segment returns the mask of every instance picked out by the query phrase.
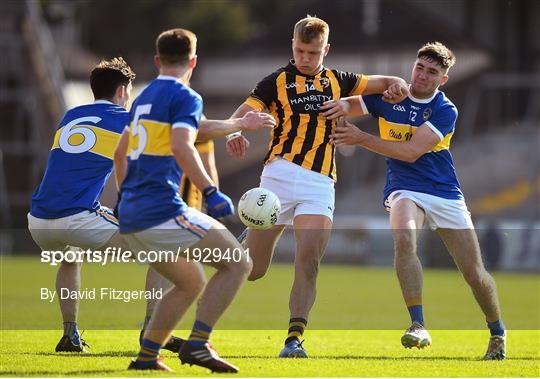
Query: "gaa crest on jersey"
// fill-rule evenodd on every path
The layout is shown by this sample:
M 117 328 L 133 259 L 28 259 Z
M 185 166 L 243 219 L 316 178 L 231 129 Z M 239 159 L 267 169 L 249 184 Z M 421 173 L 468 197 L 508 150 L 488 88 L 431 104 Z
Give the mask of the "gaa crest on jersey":
M 329 78 L 325 77 L 321 77 L 320 79 L 319 77 L 319 81 L 323 89 L 328 87 L 330 85 L 330 81 Z
M 430 108 L 426 108 L 423 113 L 423 120 L 426 121 L 431 117 L 432 113 L 432 109 Z

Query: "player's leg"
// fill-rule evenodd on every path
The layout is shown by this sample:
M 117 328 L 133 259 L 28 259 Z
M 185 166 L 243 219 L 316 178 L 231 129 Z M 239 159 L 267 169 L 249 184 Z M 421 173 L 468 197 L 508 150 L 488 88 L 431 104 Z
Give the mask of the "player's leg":
M 159 262 L 151 264 L 153 269 L 172 283 L 172 287 L 164 293 L 163 297 L 158 301 L 148 325 L 144 332 L 143 338 L 140 344 L 140 350 L 136 360 L 132 361 L 128 369 L 144 370 L 149 369 L 168 371 L 171 370 L 158 359 L 160 349 L 169 341 L 172 332 L 189 307 L 197 298 L 205 286 L 205 280 L 204 273 L 199 264 L 182 259 L 171 262 Z
M 394 262 L 396 272 L 403 296 L 411 318 L 412 323 L 403 336 L 401 342 L 407 348 L 415 347 L 422 348 L 431 344 L 431 338 L 424 327 L 422 299 L 423 275 L 421 263 L 417 255 L 417 241 L 423 227 L 425 216 L 424 211 L 412 200 L 408 198 L 402 198 L 392 203 L 390 211 L 390 222 L 394 243 L 395 257 Z
M 145 291 L 151 291 L 155 289 L 163 288 L 163 292 L 165 292 L 171 287 L 172 283 L 167 280 L 154 269 L 149 265 L 147 272 L 145 284 Z M 159 300 L 151 298 L 152 299 L 147 299 L 146 306 L 146 312 L 143 329 L 140 334 L 144 334 L 143 332 L 149 323 L 152 314 L 158 301 Z
M 201 293 L 206 283 L 203 271 L 199 264 L 182 259 L 177 261 L 173 262 L 158 262 L 152 264 L 152 268 L 157 272 L 172 282 L 173 286 L 165 292 L 162 299 L 158 301 L 155 308 L 144 335 L 144 339 L 148 339 L 162 346 L 166 343 L 171 333 L 185 312 Z
M 281 206 L 281 211 L 276 224 L 271 228 L 267 230 L 261 230 L 247 229 L 244 231 L 246 238 L 242 241 L 242 235 L 239 239 L 244 247 L 249 250 L 249 255 L 253 263 L 253 268 L 247 280 L 253 281 L 262 278 L 266 273 L 271 263 L 277 241 L 278 241 L 287 225 L 291 225 L 294 217 L 294 213 L 297 202 L 294 198 L 293 190 L 294 182 L 291 178 L 295 178 L 294 172 L 287 171 L 291 169 L 280 167 L 289 163 L 280 159 L 276 159 L 265 166 L 261 178 L 260 187 L 271 191 L 279 198 Z
M 55 233 L 63 244 L 76 247 L 68 248 L 76 253 L 86 250 L 95 250 L 104 251 L 108 247 L 127 249 L 127 245 L 118 232 L 118 222 L 109 208 L 101 207 L 95 211 L 83 211 L 56 221 L 56 228 Z M 56 351 L 85 351 L 86 342 L 80 336 L 77 321 L 79 303 L 78 299 L 65 298 L 59 297 L 60 307 L 64 321 L 64 335 L 56 347 Z M 80 273 L 82 264 L 63 262 L 57 273 L 56 283 L 57 293 L 61 294 L 62 288 L 66 291 L 79 291 L 81 282 Z
M 178 355 L 183 363 L 194 364 L 205 367 L 217 372 L 238 372 L 236 367 L 218 357 L 217 353 L 212 348 L 208 341 L 215 325 L 228 307 L 247 278 L 252 268 L 251 261 L 242 247 L 231 233 L 221 225 L 216 222 L 215 226 L 210 230 L 206 237 L 195 244 L 189 250 L 199 249 L 204 252 L 211 251 L 213 258 L 210 265 L 217 269 L 216 273 L 209 280 L 199 301 L 194 325 L 188 340 L 182 347 Z
M 464 278 L 471 288 L 474 296 L 485 316 L 487 324 L 491 334 L 491 338 L 487 353 L 484 359 L 494 359 L 496 360 L 505 358 L 505 328 L 502 322 L 496 285 L 492 276 L 486 271 L 482 261 L 480 249 L 476 233 L 474 229 L 438 229 L 437 231 L 443 240 Z
M 64 298 L 60 295 L 65 291 L 72 291 L 80 289 L 80 273 L 81 263 L 73 262 L 74 263 L 62 262 L 57 272 L 56 281 L 56 289 L 63 321 L 63 335 L 55 348 L 55 352 L 86 352 L 85 348 L 86 344 L 80 336 L 77 322 L 79 299 Z M 68 246 L 68 242 L 66 242 L 67 227 L 70 221 L 70 217 L 66 217 L 58 219 L 49 220 L 37 218 L 28 213 L 28 228 L 34 240 L 42 250 L 67 252 L 68 250 L 79 251 L 79 249 Z
M 172 283 L 157 272 L 156 270 L 149 266 L 147 272 L 145 287 L 145 291 L 149 291 L 151 292 L 160 289 L 165 293 L 172 285 Z M 141 343 L 143 338 L 144 333 L 149 323 L 154 310 L 159 299 L 149 298 L 146 302 L 146 312 L 143 327 L 139 334 L 139 343 Z M 162 348 L 169 351 L 177 353 L 180 349 L 185 340 L 172 334 L 169 339 Z
M 280 353 L 280 357 L 289 357 L 306 358 L 307 354 L 301 345 L 300 339 L 306 327 L 310 311 L 314 304 L 316 296 L 316 283 L 320 262 L 323 256 L 330 237 L 332 226 L 332 221 L 328 216 L 317 214 L 300 214 L 294 218 L 294 229 L 296 245 L 295 268 L 295 273 L 289 301 L 290 316 L 288 334 L 285 340 L 285 346 Z
M 289 304 L 291 318 L 300 318 L 307 319 L 310 311 L 315 301 L 316 293 L 316 283 L 320 262 L 323 256 L 331 234 L 332 222 L 328 217 L 320 215 L 309 215 L 305 214 L 295 217 L 294 222 L 294 228 L 296 245 L 295 268 L 295 274 Z
M 78 318 L 79 302 L 77 298 L 74 299 L 69 296 L 60 296 L 67 291 L 71 292 L 80 290 L 81 279 L 80 274 L 82 263 L 76 262 L 69 263 L 67 262 L 62 262 L 57 272 L 56 281 L 56 289 L 58 296 L 60 309 L 63 321 L 64 333 L 62 338 L 57 345 L 55 350 L 58 352 L 84 352 L 86 344 L 81 338 L 77 322 Z M 79 251 L 77 248 L 73 250 Z
M 252 267 L 251 261 L 242 247 L 228 230 L 221 226 L 220 228 L 212 228 L 204 239 L 203 239 L 188 249 L 192 251 L 199 249 L 204 252 L 211 252 L 216 254 L 211 262 L 204 263 L 213 266 L 217 270 L 208 282 L 204 291 L 199 301 L 196 316 L 196 320 L 212 328 L 216 323 L 235 297 L 238 291 L 247 278 Z M 190 336 L 189 343 L 204 339 Z
M 260 230 L 248 229 L 246 240 L 243 245 L 246 248 L 253 263 L 253 268 L 247 280 L 254 281 L 260 279 L 265 275 L 271 263 L 276 245 L 283 232 L 285 225 L 274 225 L 273 227 L 267 230 Z
M 196 249 L 200 252 L 207 248 L 224 252 L 235 249 L 237 259 L 229 262 L 221 261 L 216 264 L 218 270 L 209 282 L 205 291 L 199 302 L 196 321 L 189 341 L 182 346 L 179 356 L 183 363 L 196 364 L 218 372 L 236 372 L 237 368 L 221 359 L 212 349 L 207 341 L 214 325 L 232 300 L 249 273 L 251 265 L 239 243 L 221 224 L 209 217 L 195 210 L 189 208 L 184 214 L 155 228 L 129 235 L 130 244 L 134 245 L 134 251 L 140 250 L 138 243 L 147 251 L 151 246 L 155 249 L 176 251 L 179 247 L 188 248 L 188 253 Z M 175 285 L 158 304 L 152 316 L 142 342 L 139 357 L 132 368 L 143 369 L 149 366 L 156 369 L 159 350 L 170 334 L 188 305 L 192 303 L 196 296 L 190 297 L 195 292 L 188 286 L 194 283 L 200 285 L 196 292 L 198 294 L 204 285 L 202 270 L 198 270 L 202 280 L 190 279 L 186 284 L 186 274 L 179 272 L 182 267 L 170 269 L 165 261 L 152 267 Z M 194 265 L 192 254 L 190 262 L 183 258 L 179 260 Z

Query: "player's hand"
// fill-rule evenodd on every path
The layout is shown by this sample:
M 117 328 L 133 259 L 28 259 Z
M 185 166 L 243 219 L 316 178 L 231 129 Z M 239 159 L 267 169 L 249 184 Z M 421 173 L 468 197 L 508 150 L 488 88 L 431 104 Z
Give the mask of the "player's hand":
M 337 147 L 351 145 L 355 145 L 359 144 L 362 140 L 365 133 L 356 127 L 355 125 L 348 122 L 343 118 L 337 121 L 338 122 L 336 127 L 330 138 L 330 143 L 334 144 Z
M 324 102 L 322 106 L 321 104 L 320 110 L 326 110 L 321 114 L 329 119 L 335 119 L 339 117 L 342 117 L 347 115 L 350 109 L 350 105 L 347 101 L 343 100 L 332 100 Z
M 238 135 L 240 136 L 227 140 L 226 147 L 228 154 L 233 156 L 239 159 L 244 159 L 246 152 L 250 145 L 249 140 L 242 135 Z
M 266 128 L 273 128 L 276 126 L 276 122 L 274 118 L 269 114 L 263 112 L 253 111 L 248 111 L 240 120 L 240 126 L 242 130 L 248 131 L 252 131 L 261 129 Z
M 399 103 L 405 99 L 409 95 L 409 90 L 407 84 L 403 82 L 397 82 L 390 85 L 383 93 L 382 99 L 387 102 L 393 104 Z
M 216 187 L 212 186 L 207 188 L 203 191 L 203 195 L 206 201 L 207 207 L 207 212 L 211 217 L 216 218 L 220 218 L 234 214 L 234 206 L 232 200 L 228 196 L 221 192 L 216 188 Z

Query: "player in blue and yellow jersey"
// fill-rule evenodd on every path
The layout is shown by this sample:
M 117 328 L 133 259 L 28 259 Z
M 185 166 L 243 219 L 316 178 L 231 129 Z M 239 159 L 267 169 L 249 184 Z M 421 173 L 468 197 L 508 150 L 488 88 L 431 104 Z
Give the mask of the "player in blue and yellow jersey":
M 230 303 L 251 270 L 251 262 L 240 245 L 224 226 L 212 218 L 186 205 L 178 191 L 183 176 L 187 175 L 203 191 L 208 213 L 213 217 L 223 217 L 234 213 L 231 199 L 220 192 L 206 172 L 194 146 L 202 111 L 202 98 L 187 86 L 196 62 L 196 36 L 186 29 L 173 29 L 161 33 L 156 42 L 155 63 L 160 75 L 146 87 L 134 102 L 130 113 L 129 152 L 126 174 L 121 187 L 121 200 L 118 207 L 121 232 L 135 252 L 154 250 L 181 251 L 189 257 L 190 251 L 207 249 L 227 253 L 238 252 L 239 259 L 213 259 L 210 264 L 218 270 L 207 283 L 199 262 L 184 255 L 178 259 L 149 262 L 154 269 L 174 284 L 159 302 L 144 333 L 139 354 L 128 368 L 138 370 L 171 370 L 158 359 L 160 349 L 169 339 L 173 330 L 187 309 L 203 291 L 196 313 L 196 319 L 190 337 L 178 352 L 181 362 L 205 367 L 215 372 L 238 372 L 236 367 L 220 358 L 208 342 L 213 327 Z
M 279 197 L 282 209 L 276 225 L 268 230 L 247 230 L 245 246 L 249 247 L 254 266 L 249 280 L 256 280 L 264 276 L 271 262 L 276 244 L 286 226 L 293 224 L 296 242 L 295 275 L 289 302 L 290 315 L 288 333 L 279 356 L 285 358 L 307 358 L 307 353 L 300 342 L 307 324 L 309 313 L 315 301 L 316 283 L 320 261 L 324 255 L 332 227 L 335 198 L 334 183 L 336 179 L 335 147 L 328 142 L 337 122 L 322 117 L 319 107 L 325 101 L 353 95 L 381 93 L 393 84 L 405 86 L 405 81 L 397 77 L 367 76 L 323 67 L 323 61 L 329 50 L 329 28 L 327 23 L 319 18 L 309 16 L 297 22 L 294 28 L 292 44 L 293 60 L 259 82 L 244 103 L 234 112 L 233 117 L 239 117 L 251 110 L 268 110 L 278 123 L 274 129 L 259 186 L 271 190 Z M 228 149 L 238 157 L 244 156 L 244 136 L 228 140 Z
M 35 241 L 43 250 L 64 251 L 70 246 L 85 249 L 96 249 L 105 245 L 118 230 L 118 223 L 111 210 L 100 205 L 99 200 L 105 184 L 113 169 L 113 155 L 123 130 L 129 122 L 129 115 L 125 108 L 131 91 L 131 82 L 136 75 L 122 58 L 115 58 L 109 61 L 103 61 L 91 71 L 90 83 L 95 99 L 94 103 L 76 107 L 66 112 L 57 129 L 44 176 L 39 186 L 33 194 L 30 212 L 28 216 L 29 229 Z M 78 299 L 60 299 L 60 306 L 64 323 L 64 335 L 56 347 L 56 351 L 68 351 L 83 352 L 85 344 L 80 337 L 77 325 Z M 63 288 L 78 290 L 80 286 L 80 264 L 63 262 L 58 271 L 56 283 L 57 293 Z
M 249 112 L 241 118 L 222 120 L 209 120 L 202 116 L 195 146 L 205 169 L 217 187 L 219 179 L 215 163 L 213 138 L 226 135 L 230 132 L 259 130 L 263 128 L 271 128 L 275 126 L 275 120 L 268 114 L 261 112 Z M 187 176 L 183 175 L 179 188 L 180 196 L 189 207 L 202 211 L 205 206 L 202 192 Z M 115 173 L 118 191 L 124 179 L 127 163 L 127 156 L 129 140 L 129 128 L 125 129 L 115 153 Z M 167 290 L 172 284 L 149 266 L 147 273 L 145 290 L 149 291 L 161 288 Z M 141 342 L 145 329 L 150 321 L 157 299 L 148 299 L 147 302 L 145 319 L 139 337 Z M 163 348 L 177 353 L 185 340 L 172 335 Z
M 406 348 L 416 347 L 422 348 L 431 344 L 431 338 L 424 326 L 422 302 L 422 267 L 416 253 L 418 236 L 424 224 L 437 231 L 443 240 L 460 271 L 471 288 L 475 298 L 484 313 L 491 336 L 484 360 L 499 360 L 505 358 L 505 345 L 506 333 L 501 317 L 496 285 L 492 277 L 484 268 L 475 230 L 460 187 L 449 148 L 455 129 L 458 112 L 455 106 L 439 88 L 447 82 L 449 69 L 455 64 L 455 55 L 441 43 L 426 43 L 418 52 L 411 78 L 410 93 L 406 99 L 396 104 L 388 104 L 378 95 L 355 97 L 328 103 L 324 107 L 329 118 L 333 119 L 347 114 L 354 115 L 370 114 L 379 120 L 380 138 L 364 132 L 347 122 L 337 128 L 333 137 L 334 146 L 357 145 L 385 156 L 387 161 L 387 181 L 384 191 L 385 206 L 389 209 L 395 248 L 395 265 L 403 296 L 411 317 L 412 324 L 400 340 Z

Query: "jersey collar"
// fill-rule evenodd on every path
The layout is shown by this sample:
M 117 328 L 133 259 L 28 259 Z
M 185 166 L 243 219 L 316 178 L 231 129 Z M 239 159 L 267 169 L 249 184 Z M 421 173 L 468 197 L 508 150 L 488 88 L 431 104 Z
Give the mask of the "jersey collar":
M 307 75 L 300 72 L 297 68 L 294 63 L 295 63 L 294 59 L 291 59 L 288 64 L 287 67 L 288 70 L 293 72 L 296 75 L 307 77 L 315 77 L 326 69 L 324 66 L 321 66 L 321 68 L 319 72 L 318 72 L 314 75 Z
M 409 93 L 408 98 L 417 103 L 422 103 L 426 104 L 431 102 L 437 95 L 439 92 L 439 90 L 436 90 L 433 95 L 429 98 L 425 99 L 420 99 L 416 98 L 411 94 L 410 89 L 410 84 L 409 87 Z
M 110 101 L 101 99 L 97 100 L 96 101 L 95 99 L 94 104 L 101 104 L 116 105 Z
M 160 75 L 155 79 L 162 80 L 172 80 L 177 81 L 180 79 L 175 77 L 174 76 L 166 75 Z

